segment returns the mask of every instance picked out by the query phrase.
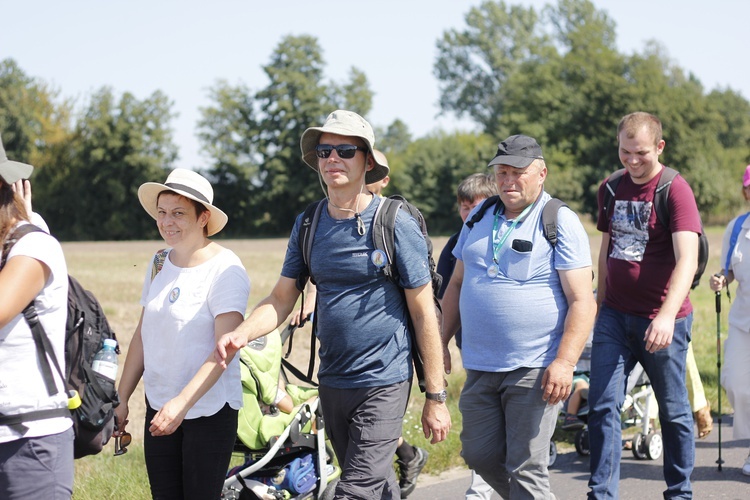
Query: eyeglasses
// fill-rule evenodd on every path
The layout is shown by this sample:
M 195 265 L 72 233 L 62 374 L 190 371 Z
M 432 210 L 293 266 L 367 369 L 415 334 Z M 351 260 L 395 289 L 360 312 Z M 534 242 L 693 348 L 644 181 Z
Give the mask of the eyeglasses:
M 114 446 L 115 444 L 115 450 L 114 455 L 117 456 L 124 455 L 127 451 L 127 447 L 131 444 L 132 440 L 132 435 L 128 432 L 120 431 L 116 431 L 112 434 L 115 439 Z
M 317 157 L 322 159 L 329 158 L 333 150 L 335 149 L 339 157 L 343 159 L 350 159 L 354 157 L 357 150 L 367 152 L 369 149 L 350 144 L 331 145 L 327 144 L 320 144 L 316 146 L 316 151 Z

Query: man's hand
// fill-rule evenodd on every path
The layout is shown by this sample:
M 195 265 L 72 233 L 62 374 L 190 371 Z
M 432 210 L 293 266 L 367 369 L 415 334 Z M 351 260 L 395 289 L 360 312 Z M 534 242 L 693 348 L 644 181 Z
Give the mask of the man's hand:
M 235 354 L 247 344 L 247 337 L 239 333 L 235 330 L 222 336 L 218 341 L 214 353 L 214 357 L 216 361 L 222 368 L 226 369 L 229 360 L 233 358 Z
M 646 342 L 645 347 L 648 352 L 652 353 L 670 346 L 673 338 L 675 318 L 664 318 L 658 313 L 645 332 L 644 341 Z
M 543 400 L 549 404 L 554 405 L 568 398 L 571 392 L 574 367 L 572 364 L 557 357 L 546 369 L 542 378 Z
M 435 444 L 446 439 L 451 426 L 451 417 L 446 404 L 426 399 L 421 418 L 425 438 L 431 439 L 431 444 Z

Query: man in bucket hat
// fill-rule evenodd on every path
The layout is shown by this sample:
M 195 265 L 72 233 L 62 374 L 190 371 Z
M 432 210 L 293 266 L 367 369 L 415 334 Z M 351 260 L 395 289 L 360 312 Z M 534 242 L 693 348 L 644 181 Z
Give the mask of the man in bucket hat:
M 483 204 L 473 209 L 467 220 L 473 220 L 472 226 L 464 225 L 454 249 L 455 267 L 443 298 L 443 337 L 446 371 L 450 372 L 449 340 L 461 326 L 463 364 L 467 374 L 459 405 L 463 417 L 462 454 L 468 466 L 473 469 L 504 498 L 523 499 L 552 499 L 548 474 L 549 448 L 561 403 L 570 395 L 574 369 L 591 329 L 596 308 L 591 288 L 591 257 L 588 237 L 577 215 L 565 206 L 558 209 L 557 241 L 554 246 L 546 239 L 542 222 L 542 210 L 552 197 L 543 190 L 547 171 L 541 148 L 533 138 L 515 134 L 501 142 L 489 166 L 493 168 L 499 196 L 493 205 Z M 474 218 L 484 208 L 486 212 L 482 218 Z
M 375 139 L 370 123 L 352 111 L 338 110 L 330 114 L 322 127 L 309 128 L 301 135 L 302 160 L 317 172 L 326 197 L 313 240 L 309 269 L 318 287 L 317 331 L 320 342 L 320 393 L 327 431 L 342 469 L 341 479 L 336 489 L 335 498 L 401 498 L 392 464 L 409 395 L 412 375 L 409 318 L 413 320 L 419 351 L 423 359 L 427 395 L 422 416 L 424 435 L 434 443 L 444 440 L 450 428 L 450 416 L 446 408 L 438 325 L 433 303 L 426 244 L 416 221 L 400 210 L 394 233 L 399 251 L 395 258 L 400 274 L 400 287 L 390 282 L 383 272 L 384 256 L 372 243 L 372 221 L 381 199 L 368 191 L 366 185 L 384 178 L 389 170 L 372 155 Z M 222 337 L 217 346 L 217 358 L 223 362 L 249 341 L 269 333 L 290 315 L 299 295 L 295 280 L 307 269 L 298 240 L 303 217 L 299 216 L 293 228 L 280 278 L 270 295 L 261 301 L 245 322 L 233 332 Z

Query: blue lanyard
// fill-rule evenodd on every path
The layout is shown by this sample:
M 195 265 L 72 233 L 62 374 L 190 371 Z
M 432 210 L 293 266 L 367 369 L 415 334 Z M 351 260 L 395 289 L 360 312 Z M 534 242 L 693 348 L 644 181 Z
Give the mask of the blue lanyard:
M 533 203 L 525 208 L 519 216 L 514 219 L 510 227 L 502 236 L 498 241 L 497 235 L 500 215 L 499 209 L 495 215 L 493 225 L 493 260 L 496 265 L 498 264 L 498 258 L 500 250 L 512 231 L 515 229 L 518 223 L 529 211 L 533 207 Z

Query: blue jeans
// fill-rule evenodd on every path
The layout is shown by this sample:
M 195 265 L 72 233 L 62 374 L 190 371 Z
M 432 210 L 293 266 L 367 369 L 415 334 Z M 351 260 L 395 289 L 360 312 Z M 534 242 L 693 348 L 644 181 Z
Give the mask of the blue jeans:
M 520 368 L 509 372 L 485 372 L 467 369 L 467 376 L 459 402 L 463 425 L 460 437 L 463 446 L 462 455 L 468 466 L 479 474 L 503 498 L 536 500 L 553 498 L 550 489 L 548 468 L 550 443 L 561 404 L 549 405 L 543 399 L 541 383 L 545 368 Z
M 588 424 L 589 428 L 591 477 L 589 481 L 589 498 L 601 499 L 618 498 L 618 489 L 622 443 L 620 413 L 625 397 L 626 378 L 636 363 L 640 362 L 651 382 L 659 407 L 659 414 L 664 444 L 664 476 L 667 486 L 664 498 L 692 498 L 690 478 L 694 464 L 694 445 L 693 422 L 685 381 L 686 357 L 692 322 L 692 314 L 676 320 L 671 346 L 651 354 L 645 349 L 644 334 L 652 320 L 628 314 L 603 306 L 600 311 L 594 330 L 591 365 Z

